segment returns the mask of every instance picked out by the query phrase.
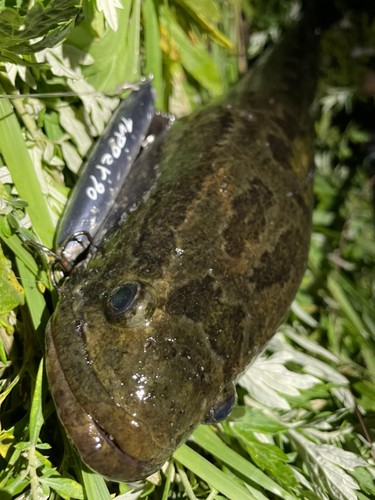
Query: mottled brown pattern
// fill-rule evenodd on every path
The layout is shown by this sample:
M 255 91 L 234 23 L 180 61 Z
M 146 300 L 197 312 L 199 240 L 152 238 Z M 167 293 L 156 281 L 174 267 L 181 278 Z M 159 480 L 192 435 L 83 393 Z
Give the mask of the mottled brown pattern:
M 120 227 L 104 236 L 105 256 L 99 252 L 77 267 L 64 285 L 61 299 L 47 334 L 48 375 L 59 415 L 84 461 L 104 475 L 120 481 L 137 480 L 158 469 L 188 437 L 200 422 L 213 421 L 215 413 L 233 394 L 233 384 L 275 332 L 293 299 L 303 275 L 309 247 L 312 191 L 309 173 L 313 137 L 309 109 L 314 92 L 313 82 L 315 50 L 310 44 L 314 42 L 306 27 L 302 25 L 291 31 L 274 51 L 224 99 L 179 121 L 139 159 L 122 191 L 124 210 Z M 114 289 L 127 281 L 138 281 L 152 288 L 156 296 L 156 308 L 152 317 L 138 326 L 128 328 L 120 322 L 109 320 L 106 305 Z M 305 53 L 307 67 L 301 72 L 300 55 Z M 114 209 L 117 215 L 121 204 L 118 200 Z M 134 193 L 144 193 L 135 200 Z
M 258 241 L 266 220 L 265 213 L 272 203 L 272 192 L 258 179 L 254 179 L 251 187 L 232 201 L 232 207 L 234 214 L 223 234 L 226 241 L 226 251 L 228 255 L 235 258 L 240 256 L 244 249 L 245 245 L 245 241 Z
M 292 244 L 301 236 L 300 232 L 290 230 L 281 234 L 279 239 L 272 251 L 265 251 L 260 258 L 259 263 L 255 268 L 252 277 L 256 290 L 261 291 L 274 285 L 280 283 L 282 284 L 286 282 L 290 274 L 290 270 L 293 265 L 298 249 L 299 248 Z

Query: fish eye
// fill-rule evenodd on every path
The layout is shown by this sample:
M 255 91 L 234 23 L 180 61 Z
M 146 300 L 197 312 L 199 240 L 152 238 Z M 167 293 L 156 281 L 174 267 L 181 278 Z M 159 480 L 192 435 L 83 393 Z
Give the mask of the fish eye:
M 146 283 L 139 281 L 128 281 L 119 285 L 113 289 L 107 298 L 105 304 L 105 314 L 108 321 L 113 324 L 121 327 L 130 328 L 140 325 L 150 319 L 156 308 L 156 293 L 153 287 Z
M 204 424 L 212 425 L 223 421 L 230 414 L 233 409 L 235 405 L 236 397 L 235 393 L 230 393 L 224 400 L 220 400 L 219 404 L 212 407 L 206 415 L 204 420 Z

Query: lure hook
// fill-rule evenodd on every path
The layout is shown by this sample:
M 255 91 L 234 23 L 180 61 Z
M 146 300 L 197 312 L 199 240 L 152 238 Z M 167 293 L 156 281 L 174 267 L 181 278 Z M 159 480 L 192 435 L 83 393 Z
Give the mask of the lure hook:
M 89 232 L 82 230 L 73 233 L 65 240 L 61 248 L 61 255 L 57 254 L 47 247 L 40 243 L 30 239 L 23 242 L 23 245 L 37 248 L 41 250 L 45 253 L 52 256 L 54 259 L 51 265 L 49 273 L 50 280 L 53 286 L 58 293 L 61 293 L 61 287 L 59 287 L 55 279 L 56 267 L 59 264 L 63 269 L 66 274 L 69 275 L 74 267 L 74 263 L 70 261 L 64 257 L 64 252 L 68 244 L 79 236 L 86 236 L 90 244 L 91 245 L 99 250 L 103 255 L 104 249 L 94 244 L 94 240 Z

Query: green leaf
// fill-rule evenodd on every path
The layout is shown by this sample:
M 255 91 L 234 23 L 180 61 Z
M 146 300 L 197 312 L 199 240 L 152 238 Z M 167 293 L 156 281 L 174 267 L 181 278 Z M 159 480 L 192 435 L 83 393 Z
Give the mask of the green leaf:
M 365 326 L 360 317 L 348 299 L 344 291 L 334 278 L 332 274 L 327 281 L 327 285 L 332 295 L 340 307 L 344 316 L 349 320 L 351 328 L 348 328 L 348 331 L 362 348 L 362 354 L 364 358 L 373 383 L 375 383 L 375 352 L 371 343 L 367 339 L 368 335 L 369 335 Z
M 41 483 L 46 485 L 56 491 L 60 495 L 64 495 L 71 498 L 82 500 L 84 499 L 84 495 L 82 486 L 74 480 L 68 478 L 56 477 L 41 477 L 40 480 Z
M 217 468 L 193 450 L 185 445 L 177 450 L 174 454 L 174 457 L 181 463 L 195 474 L 200 477 L 210 485 L 225 495 L 231 500 L 255 500 L 255 498 L 241 486 L 232 479 L 227 476 Z
M 43 370 L 43 358 L 40 362 L 35 385 L 30 414 L 29 426 L 30 444 L 34 446 L 37 444 L 38 439 L 40 430 L 44 422 L 42 410 L 42 392 Z
M 373 384 L 366 380 L 362 380 L 354 384 L 353 388 L 361 394 L 361 398 L 358 403 L 367 411 L 375 411 L 375 388 Z
M 8 192 L 4 185 L 0 181 L 0 198 L 1 198 L 6 201 L 10 202 L 12 201 L 12 197 Z
M 217 3 L 212 0 L 177 0 L 178 3 L 184 7 L 194 16 L 215 42 L 229 49 L 233 49 L 233 43 L 227 38 L 212 24 L 220 21 L 222 17 Z
M 195 442 L 204 449 L 252 481 L 285 500 L 295 500 L 294 496 L 281 487 L 274 481 L 247 460 L 230 448 L 207 426 L 202 425 L 194 432 L 193 437 Z
M 49 316 L 48 310 L 43 295 L 38 288 L 33 274 L 20 259 L 16 258 L 17 265 L 21 279 L 25 292 L 33 327 L 38 334 L 41 347 L 44 348 L 44 332 Z
M 268 416 L 261 410 L 254 409 L 250 408 L 245 408 L 245 414 L 241 417 L 240 421 L 235 421 L 233 425 L 233 430 L 243 433 L 252 432 L 259 432 L 263 433 L 274 434 L 280 432 L 286 431 L 288 429 L 283 424 L 274 418 Z M 232 418 L 236 416 L 232 412 Z
M 164 110 L 163 91 L 162 56 L 162 52 L 160 46 L 160 36 L 157 16 L 153 0 L 145 0 L 143 7 L 143 11 L 145 19 L 145 44 L 146 66 L 146 76 L 153 75 L 152 85 L 157 90 L 157 100 L 155 105 L 157 109 Z
M 215 62 L 210 57 L 207 52 L 206 47 L 200 42 L 193 44 L 182 29 L 173 15 L 165 6 L 161 6 L 160 9 L 161 22 L 168 34 L 170 39 L 175 43 L 178 48 L 183 66 L 202 86 L 214 95 L 220 95 L 223 91 L 223 84 L 219 70 Z
M 72 22 L 80 11 L 77 0 L 53 0 L 48 3 L 36 2 L 28 9 L 26 15 L 22 15 L 16 10 L 10 7 L 3 9 L 0 13 L 0 50 L 6 49 L 19 54 L 25 54 L 37 52 L 47 47 L 52 47 L 63 40 L 66 36 L 67 32 L 72 26 Z M 44 38 L 36 43 L 32 44 L 31 39 L 42 37 Z
M 126 53 L 127 56 L 125 64 L 126 68 L 125 69 L 126 81 L 130 82 L 137 81 L 140 77 L 140 12 L 141 0 L 133 0 L 132 12 L 128 34 Z
M 0 358 L 3 364 L 6 365 L 7 362 L 7 358 L 3 343 L 3 341 L 0 336 Z
M 366 468 L 362 467 L 357 467 L 353 469 L 355 470 L 350 471 L 350 475 L 351 475 L 356 479 L 364 493 L 375 496 L 375 488 L 374 479 L 372 475 Z
M 25 293 L 22 287 L 19 283 L 13 271 L 9 266 L 6 260 L 0 245 L 0 314 L 6 314 L 19 305 L 24 305 Z
M 28 203 L 28 207 L 27 211 L 30 217 L 34 229 L 44 244 L 51 249 L 53 242 L 54 229 L 47 206 L 46 200 L 43 194 L 32 162 L 22 135 L 21 129 L 15 114 L 8 99 L 0 99 L 0 148 L 17 190 L 20 197 Z M 4 93 L 2 89 L 0 85 L 0 93 Z
M 285 485 L 289 487 L 297 487 L 297 482 L 292 472 L 285 464 L 289 461 L 288 457 L 281 449 L 274 445 L 256 442 L 246 439 L 246 443 L 245 447 L 254 462 L 263 470 L 269 471 L 273 476 L 281 481 Z
M 201 17 L 210 21 L 216 23 L 221 20 L 221 15 L 217 1 L 216 3 L 212 0 L 178 0 L 178 3 L 189 8 L 197 17 Z
M 88 53 L 94 58 L 95 63 L 84 67 L 82 71 L 88 83 L 94 86 L 95 90 L 114 90 L 119 85 L 126 81 L 127 40 L 128 24 L 131 5 L 131 0 L 120 0 L 124 8 L 117 11 L 118 22 L 120 27 L 115 33 L 110 28 L 99 42 L 93 41 Z
M 111 497 L 109 493 L 108 489 L 102 476 L 99 475 L 94 472 L 90 471 L 86 465 L 76 456 L 76 459 L 80 465 L 84 487 L 87 498 L 87 500 L 111 500 Z
M 44 126 L 46 133 L 47 137 L 52 141 L 58 141 L 62 137 L 64 133 L 60 126 L 59 117 L 58 112 L 52 112 L 44 115 Z
M 2 233 L 7 237 L 10 238 L 12 235 L 12 231 L 7 217 L 5 216 L 3 217 L 1 217 L 1 225 L 0 225 Z
M 33 274 L 35 277 L 39 277 L 43 280 L 47 280 L 47 276 L 44 272 L 40 272 L 36 263 L 32 256 L 25 248 L 22 244 L 22 242 L 17 235 L 13 235 L 9 237 L 6 236 L 3 231 L 3 229 L 0 225 L 0 237 L 4 242 L 24 264 Z

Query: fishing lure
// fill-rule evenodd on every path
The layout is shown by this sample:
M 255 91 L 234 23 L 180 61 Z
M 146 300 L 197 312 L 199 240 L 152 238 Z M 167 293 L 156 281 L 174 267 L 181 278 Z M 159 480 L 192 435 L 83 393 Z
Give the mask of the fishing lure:
M 109 212 L 140 150 L 154 116 L 156 96 L 150 81 L 143 83 L 124 100 L 117 109 L 80 172 L 80 177 L 69 199 L 57 231 L 56 244 L 57 248 L 64 246 L 64 256 L 73 262 L 90 242 L 82 236 L 87 232 L 93 237 Z M 76 238 L 70 238 L 75 234 Z

